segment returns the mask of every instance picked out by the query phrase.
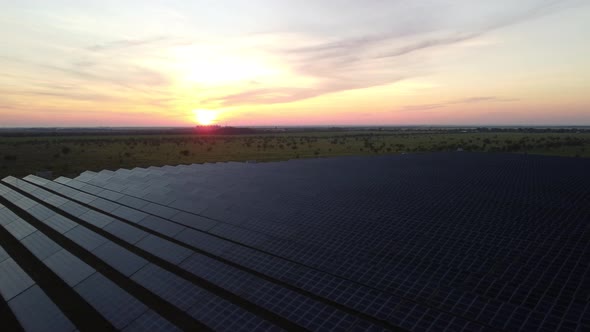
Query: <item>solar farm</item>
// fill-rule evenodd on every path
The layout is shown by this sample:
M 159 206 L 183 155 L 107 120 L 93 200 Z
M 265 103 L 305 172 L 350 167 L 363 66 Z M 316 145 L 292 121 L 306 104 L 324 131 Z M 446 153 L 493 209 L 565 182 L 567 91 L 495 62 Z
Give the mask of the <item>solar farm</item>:
M 590 331 L 590 159 L 507 154 L 457 152 L 307 159 L 262 163 L 214 163 L 85 172 L 74 178 L 5 177 L 0 186 L 0 331 L 74 331 L 79 330 L 166 331 L 187 330 L 244 331 L 289 330 L 340 331 Z

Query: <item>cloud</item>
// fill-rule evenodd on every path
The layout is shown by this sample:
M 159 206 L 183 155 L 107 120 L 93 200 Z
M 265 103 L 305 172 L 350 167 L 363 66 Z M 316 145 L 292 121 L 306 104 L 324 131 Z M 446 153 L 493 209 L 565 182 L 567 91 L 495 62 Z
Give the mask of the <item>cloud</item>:
M 122 49 L 126 48 L 143 46 L 150 45 L 164 41 L 168 40 L 168 38 L 163 36 L 158 36 L 144 39 L 127 39 L 111 41 L 106 43 L 100 44 L 96 44 L 87 48 L 87 50 L 96 52 L 101 51 L 106 51 Z
M 297 87 L 281 87 L 259 88 L 233 94 L 225 95 L 205 100 L 206 103 L 211 103 L 226 107 L 233 106 L 263 104 L 265 105 L 287 103 L 303 100 L 331 93 L 355 89 L 372 87 L 403 80 L 408 77 L 400 76 L 396 78 L 389 78 L 384 81 L 375 80 L 369 83 L 363 81 L 347 80 L 325 80 L 322 84 L 315 87 L 309 87 L 305 88 Z
M 292 102 L 340 91 L 364 88 L 393 83 L 401 77 L 408 78 L 424 75 L 427 68 L 425 63 L 419 63 L 419 58 L 409 56 L 429 49 L 450 46 L 478 38 L 492 31 L 524 22 L 574 6 L 581 5 L 581 1 L 541 0 L 543 1 L 500 4 L 491 9 L 481 4 L 465 3 L 465 9 L 458 5 L 454 8 L 462 13 L 454 13 L 467 23 L 424 22 L 416 20 L 404 21 L 404 25 L 393 22 L 390 27 L 380 27 L 381 32 L 299 45 L 278 51 L 277 55 L 287 61 L 296 74 L 311 77 L 320 82 L 317 87 L 306 87 L 296 86 L 259 88 L 240 93 L 222 96 L 216 100 L 223 105 L 238 105 L 246 103 L 258 103 L 268 104 Z M 448 4 L 438 9 L 448 11 L 452 6 Z M 431 108 L 445 107 L 437 104 L 427 106 Z M 473 15 L 474 19 L 465 19 Z M 478 102 L 474 100 L 464 102 Z
M 482 97 L 473 97 L 465 98 L 438 103 L 411 105 L 404 106 L 397 111 L 422 111 L 429 110 L 446 107 L 451 105 L 464 104 L 473 104 L 487 102 L 497 103 L 518 101 L 520 99 L 512 98 L 504 98 L 493 96 L 486 96 Z
M 338 92 L 390 84 L 401 80 L 425 75 L 445 68 L 434 68 L 435 50 L 475 40 L 492 31 L 521 23 L 587 2 L 583 0 L 522 0 L 474 1 L 468 0 L 415 2 L 374 0 L 369 4 L 352 1 L 322 1 L 280 2 L 269 0 L 267 5 L 277 10 L 252 10 L 252 17 L 230 13 L 231 4 L 218 4 L 218 18 L 210 10 L 198 21 L 200 7 L 194 4 L 195 12 L 186 7 L 186 21 L 176 16 L 162 20 L 160 6 L 153 11 L 154 16 L 138 15 L 136 5 L 116 6 L 117 15 L 97 16 L 83 4 L 76 12 L 86 13 L 83 19 L 60 25 L 59 29 L 51 29 L 52 21 L 37 20 L 37 25 L 48 28 L 28 31 L 34 38 L 27 41 L 19 35 L 1 52 L 0 61 L 20 61 L 18 67 L 13 63 L 4 64 L 3 72 L 17 73 L 14 67 L 27 68 L 19 74 L 9 78 L 2 72 L 6 82 L 17 81 L 21 93 L 66 99 L 96 101 L 118 101 L 125 93 L 146 106 L 167 107 L 204 103 L 228 106 L 289 103 Z M 237 85 L 242 91 L 224 94 L 218 91 L 236 91 L 234 86 L 211 88 L 218 96 L 197 89 L 209 87 L 183 82 L 183 66 L 188 67 L 200 57 L 191 58 L 191 53 L 210 48 L 235 56 L 261 55 L 262 62 L 275 60 L 286 74 L 278 78 L 248 77 Z M 454 104 L 513 101 L 496 97 L 482 96 L 431 104 L 406 106 L 401 110 L 410 111 L 435 109 Z M 180 61 L 174 56 L 185 51 L 188 58 Z M 170 49 L 181 45 L 196 47 L 184 50 Z M 67 14 L 56 10 L 54 16 L 67 18 Z M 252 8 L 263 7 L 244 2 L 244 7 Z M 141 4 L 149 12 L 151 4 Z M 120 36 L 108 41 L 104 36 Z M 257 35 L 256 31 L 265 31 L 264 36 Z M 30 51 L 20 50 L 24 44 Z M 123 97 L 122 104 L 130 102 Z

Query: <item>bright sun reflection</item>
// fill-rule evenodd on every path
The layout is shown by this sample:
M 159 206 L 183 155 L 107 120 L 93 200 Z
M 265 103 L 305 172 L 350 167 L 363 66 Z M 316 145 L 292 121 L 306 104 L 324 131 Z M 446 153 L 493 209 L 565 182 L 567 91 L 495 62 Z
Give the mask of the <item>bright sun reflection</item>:
M 197 110 L 193 110 L 195 117 L 196 122 L 201 125 L 210 125 L 214 124 L 217 119 L 218 115 L 218 112 L 214 110 L 199 109 Z

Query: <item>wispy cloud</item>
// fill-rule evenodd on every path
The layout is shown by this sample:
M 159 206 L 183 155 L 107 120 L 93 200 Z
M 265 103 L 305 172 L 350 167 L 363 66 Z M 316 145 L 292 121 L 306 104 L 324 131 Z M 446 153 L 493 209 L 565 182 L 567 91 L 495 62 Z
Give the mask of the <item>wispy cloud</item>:
M 472 97 L 454 100 L 438 103 L 423 104 L 413 105 L 406 105 L 396 111 L 422 111 L 441 108 L 453 105 L 464 104 L 473 104 L 486 102 L 490 103 L 494 103 L 513 102 L 520 100 L 516 98 L 505 98 L 493 96 L 484 96 L 482 97 Z
M 49 106 L 82 104 L 90 109 L 104 105 L 126 108 L 156 108 L 156 112 L 172 109 L 186 109 L 201 107 L 232 107 L 291 103 L 341 92 L 376 87 L 419 78 L 444 88 L 446 95 L 460 96 L 467 92 L 476 96 L 440 102 L 436 94 L 423 97 L 421 104 L 403 106 L 397 111 L 424 111 L 459 105 L 518 101 L 494 95 L 502 95 L 495 84 L 478 81 L 484 86 L 459 92 L 456 76 L 469 80 L 474 68 L 485 73 L 506 70 L 503 75 L 510 75 L 506 57 L 485 67 L 477 52 L 515 54 L 514 59 L 530 50 L 527 37 L 537 38 L 537 30 L 552 31 L 532 20 L 540 18 L 557 29 L 572 16 L 580 21 L 577 11 L 564 11 L 576 6 L 588 5 L 588 0 L 500 0 L 494 1 L 448 0 L 412 1 L 393 0 L 341 1 L 334 0 L 293 2 L 268 0 L 249 1 L 233 0 L 211 3 L 206 12 L 200 2 L 178 1 L 162 3 L 127 1 L 109 7 L 98 1 L 75 2 L 56 0 L 48 4 L 10 6 L 0 13 L 0 35 L 5 46 L 0 51 L 0 92 L 5 98 L 4 109 L 23 107 L 25 99 L 39 105 L 46 101 Z M 565 66 L 571 49 L 585 50 L 570 33 L 556 45 L 552 69 Z M 515 96 L 519 96 L 518 89 L 533 73 L 546 70 L 533 61 L 522 70 L 522 81 L 515 83 Z M 403 88 L 376 89 L 384 108 Z M 492 46 L 479 42 L 488 38 L 500 41 Z M 537 39 L 535 48 L 550 50 L 554 46 L 542 45 Z M 514 32 L 523 42 L 504 38 Z M 569 32 L 586 26 L 578 22 Z M 465 65 L 457 58 L 470 56 Z M 564 78 L 570 72 L 560 72 Z M 527 93 L 536 87 L 527 87 Z
M 128 39 L 116 40 L 101 44 L 96 44 L 86 48 L 90 51 L 106 51 L 122 49 L 133 47 L 146 46 L 151 46 L 160 42 L 169 40 L 168 37 L 162 36 L 153 37 L 144 39 Z
M 430 23 L 426 28 L 414 27 L 407 27 L 401 30 L 392 27 L 390 31 L 379 33 L 293 47 L 281 50 L 278 55 L 286 58 L 296 73 L 316 78 L 320 83 L 313 87 L 304 87 L 296 86 L 259 88 L 239 93 L 222 96 L 214 100 L 222 105 L 229 106 L 257 103 L 269 104 L 293 102 L 335 92 L 369 87 L 393 83 L 400 80 L 400 77 L 407 78 L 424 75 L 423 68 L 417 70 L 411 65 L 414 60 L 408 56 L 430 49 L 447 47 L 478 38 L 492 31 L 520 23 L 561 10 L 582 4 L 577 0 L 565 1 L 546 0 L 512 5 L 512 10 L 492 15 L 473 24 L 460 26 L 450 29 Z M 442 107 L 445 105 L 430 105 L 429 108 Z

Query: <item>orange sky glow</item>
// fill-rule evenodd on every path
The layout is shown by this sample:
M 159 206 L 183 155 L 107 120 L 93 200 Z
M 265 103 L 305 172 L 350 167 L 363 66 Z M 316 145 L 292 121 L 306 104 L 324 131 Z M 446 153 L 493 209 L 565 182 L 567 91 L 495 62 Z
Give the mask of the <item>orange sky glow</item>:
M 0 127 L 63 126 L 185 126 L 214 124 L 235 126 L 332 125 L 590 125 L 590 45 L 588 41 L 590 5 L 584 1 L 569 0 L 477 1 L 363 1 L 200 1 L 39 1 L 26 0 L 6 4 L 0 14 Z

